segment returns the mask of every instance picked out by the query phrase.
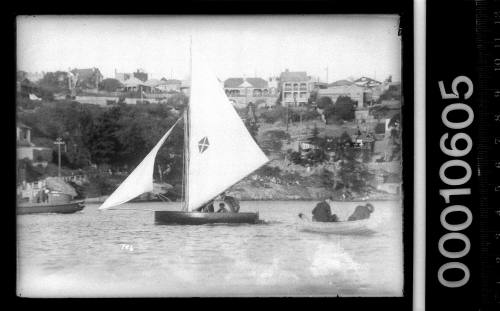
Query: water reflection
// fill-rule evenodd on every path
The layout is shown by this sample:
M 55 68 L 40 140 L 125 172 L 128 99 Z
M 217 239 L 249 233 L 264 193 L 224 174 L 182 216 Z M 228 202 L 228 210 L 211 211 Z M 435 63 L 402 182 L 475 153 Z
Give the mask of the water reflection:
M 374 231 L 366 235 L 338 235 L 303 232 L 297 228 L 298 212 L 310 212 L 315 202 L 242 202 L 242 211 L 258 211 L 265 224 L 250 225 L 156 226 L 150 209 L 175 210 L 178 206 L 153 203 L 124 204 L 132 210 L 98 212 L 96 205 L 88 205 L 82 212 L 69 215 L 23 215 L 18 217 L 18 248 L 20 291 L 27 296 L 77 297 L 150 296 L 231 296 L 348 295 L 375 296 L 380 295 L 401 296 L 403 283 L 402 256 L 402 216 L 400 202 L 377 202 L 373 221 L 377 223 Z M 346 214 L 357 204 L 353 203 L 340 203 L 336 206 Z

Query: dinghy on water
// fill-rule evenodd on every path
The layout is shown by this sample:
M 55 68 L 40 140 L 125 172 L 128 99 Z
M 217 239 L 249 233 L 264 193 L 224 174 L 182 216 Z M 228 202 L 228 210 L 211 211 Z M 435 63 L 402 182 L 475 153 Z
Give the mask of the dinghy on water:
M 371 218 L 366 219 L 349 221 L 327 222 L 315 222 L 303 214 L 299 214 L 300 221 L 299 226 L 300 230 L 308 232 L 321 233 L 344 235 L 360 235 L 374 233 L 374 232 L 371 228 Z
M 207 68 L 206 64 L 199 55 L 193 54 L 191 68 L 191 82 L 189 103 L 184 112 L 184 129 L 185 143 L 184 150 L 185 164 L 183 178 L 184 197 L 182 211 L 155 211 L 155 224 L 180 224 L 243 223 L 258 223 L 258 213 L 216 213 L 194 212 L 199 208 L 254 171 L 269 161 L 252 137 L 230 102 L 215 75 Z M 153 175 L 154 161 L 158 151 L 179 121 L 179 119 L 157 144 L 140 164 L 103 204 L 99 209 L 106 209 L 126 202 L 145 192 L 153 191 Z

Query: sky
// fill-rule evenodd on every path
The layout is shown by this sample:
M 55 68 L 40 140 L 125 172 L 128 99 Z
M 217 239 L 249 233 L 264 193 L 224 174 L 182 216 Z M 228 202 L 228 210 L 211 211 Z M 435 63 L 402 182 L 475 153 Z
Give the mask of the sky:
M 17 69 L 31 72 L 50 71 L 97 67 L 106 78 L 114 78 L 114 72 L 132 72 L 139 68 L 149 73 L 149 78 L 164 78 L 186 79 L 189 75 L 190 48 L 202 53 L 206 61 L 210 63 L 219 79 L 224 80 L 230 77 L 261 77 L 266 79 L 278 75 L 286 69 L 293 71 L 305 71 L 315 80 L 333 82 L 342 79 L 367 76 L 381 81 L 391 75 L 394 81 L 401 81 L 401 39 L 398 35 L 399 17 L 395 15 L 327 15 L 199 16 L 46 16 L 20 16 L 17 20 Z

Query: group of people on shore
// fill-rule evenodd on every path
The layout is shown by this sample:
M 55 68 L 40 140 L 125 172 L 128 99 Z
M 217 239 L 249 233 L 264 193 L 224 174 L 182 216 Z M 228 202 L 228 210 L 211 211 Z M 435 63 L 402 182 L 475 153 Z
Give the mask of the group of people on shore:
M 201 212 L 214 213 L 212 212 L 221 213 L 238 213 L 240 208 L 240 207 L 239 203 L 237 199 L 231 196 L 226 195 L 225 191 L 220 196 L 220 200 L 223 202 L 220 202 L 217 211 L 215 211 L 214 204 L 214 200 L 212 200 L 206 204 L 194 210 L 197 212 Z
M 313 221 L 318 222 L 337 222 L 340 220 L 336 214 L 332 214 L 331 209 L 331 203 L 333 206 L 333 199 L 334 198 L 330 197 L 326 200 L 322 201 L 318 203 L 312 211 L 313 217 L 312 216 Z M 374 212 L 374 206 L 368 202 L 366 205 L 358 205 L 355 209 L 353 213 L 349 216 L 347 220 L 350 221 L 365 219 L 369 218 L 370 214 Z

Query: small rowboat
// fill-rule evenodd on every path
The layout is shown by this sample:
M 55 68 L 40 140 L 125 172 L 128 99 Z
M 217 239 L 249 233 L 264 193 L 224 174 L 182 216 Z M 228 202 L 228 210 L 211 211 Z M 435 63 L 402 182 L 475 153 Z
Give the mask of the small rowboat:
M 372 230 L 370 224 L 370 219 L 366 219 L 351 221 L 327 222 L 315 222 L 310 219 L 306 216 L 302 214 L 298 214 L 301 221 L 300 220 L 299 227 L 301 231 L 332 234 L 345 235 L 364 235 L 376 232 Z

